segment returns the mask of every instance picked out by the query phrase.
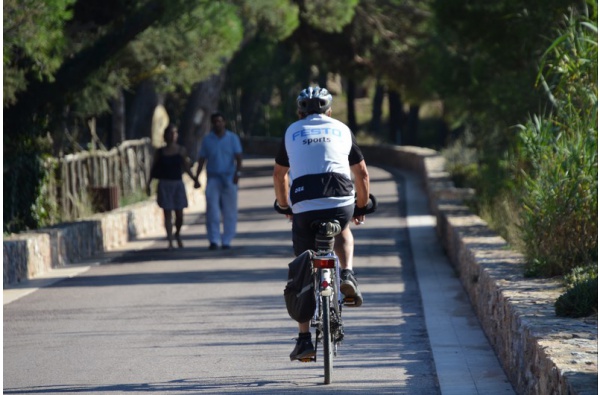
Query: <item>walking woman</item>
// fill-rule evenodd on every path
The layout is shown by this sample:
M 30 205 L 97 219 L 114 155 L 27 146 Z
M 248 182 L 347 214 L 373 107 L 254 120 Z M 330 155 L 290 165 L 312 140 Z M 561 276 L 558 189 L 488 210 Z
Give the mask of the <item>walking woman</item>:
M 157 203 L 164 213 L 164 224 L 167 235 L 169 249 L 173 249 L 173 231 L 172 212 L 175 211 L 175 238 L 179 248 L 183 247 L 180 233 L 183 222 L 183 209 L 188 207 L 188 202 L 185 188 L 182 177 L 183 171 L 187 174 L 197 183 L 197 179 L 192 173 L 190 166 L 190 161 L 184 147 L 177 144 L 178 132 L 177 127 L 171 124 L 164 130 L 164 140 L 167 145 L 155 151 L 150 177 L 147 183 L 146 191 L 149 197 L 151 193 L 151 182 L 154 178 L 158 179 L 157 196 Z

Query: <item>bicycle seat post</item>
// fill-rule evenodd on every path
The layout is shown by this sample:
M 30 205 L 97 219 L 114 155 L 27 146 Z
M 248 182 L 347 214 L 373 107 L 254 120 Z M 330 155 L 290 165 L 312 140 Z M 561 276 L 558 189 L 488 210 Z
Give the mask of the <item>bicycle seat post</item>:
M 315 240 L 315 245 L 317 253 L 323 254 L 332 253 L 334 246 L 335 236 L 341 233 L 341 226 L 337 220 L 325 220 L 323 221 L 315 221 L 313 224 L 317 231 L 317 234 Z

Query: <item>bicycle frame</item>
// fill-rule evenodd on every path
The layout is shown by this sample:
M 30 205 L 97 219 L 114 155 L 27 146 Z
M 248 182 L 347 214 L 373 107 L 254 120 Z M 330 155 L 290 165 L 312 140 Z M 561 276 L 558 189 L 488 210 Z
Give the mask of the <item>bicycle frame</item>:
M 344 338 L 343 330 L 342 313 L 343 299 L 340 292 L 340 269 L 339 260 L 331 248 L 322 250 L 318 250 L 313 256 L 311 261 L 313 273 L 313 282 L 315 293 L 315 298 L 317 303 L 314 315 L 310 326 L 316 328 L 316 345 L 323 344 L 325 384 L 329 384 L 332 380 L 333 368 L 333 357 L 337 355 L 337 348 Z M 316 362 L 316 356 L 311 360 Z

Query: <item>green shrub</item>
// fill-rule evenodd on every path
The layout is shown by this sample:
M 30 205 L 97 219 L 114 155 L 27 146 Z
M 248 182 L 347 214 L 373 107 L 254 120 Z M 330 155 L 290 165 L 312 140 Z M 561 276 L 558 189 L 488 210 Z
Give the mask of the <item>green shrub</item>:
M 454 183 L 458 187 L 472 187 L 477 188 L 479 183 L 479 172 L 477 150 L 472 147 L 474 137 L 469 132 L 465 132 L 457 139 L 450 144 L 445 148 L 441 150 L 441 153 L 446 160 L 446 167 L 450 174 Z
M 564 294 L 559 297 L 555 303 L 555 311 L 557 316 L 566 317 L 571 317 L 575 318 L 588 316 L 597 313 L 598 297 L 598 279 L 597 276 L 594 278 L 588 278 L 582 281 L 578 282 Z
M 40 197 L 44 180 L 47 176 L 47 172 L 40 158 L 43 152 L 44 146 L 43 141 L 29 136 L 24 136 L 19 140 L 5 137 L 4 146 L 3 209 L 3 234 L 16 233 L 29 229 L 37 229 L 45 218 L 42 201 L 44 197 Z
M 522 222 L 522 237 L 525 243 L 525 254 L 528 259 L 527 274 L 548 276 L 563 275 L 575 267 L 592 263 L 597 259 L 597 193 L 598 187 L 597 176 L 597 135 L 582 130 L 578 133 L 563 133 L 556 128 L 552 120 L 533 118 L 532 122 L 525 127 L 521 135 L 524 140 L 524 155 L 531 159 L 528 171 L 523 170 L 521 179 L 522 191 L 521 200 L 523 207 L 521 212 Z
M 583 266 L 577 267 L 571 270 L 571 272 L 564 276 L 563 280 L 566 288 L 569 289 L 573 288 L 578 283 L 580 283 L 590 279 L 597 279 L 598 275 L 598 268 L 597 264 L 593 265 Z
M 124 196 L 120 197 L 119 204 L 120 207 L 122 207 L 145 201 L 149 199 L 145 191 L 141 190 L 137 190 L 137 191 L 132 192 Z

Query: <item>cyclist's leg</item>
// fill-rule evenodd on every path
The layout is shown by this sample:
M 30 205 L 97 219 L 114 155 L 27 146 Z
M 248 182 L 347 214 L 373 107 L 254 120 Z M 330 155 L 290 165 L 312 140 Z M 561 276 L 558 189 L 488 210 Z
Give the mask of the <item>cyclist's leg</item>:
M 316 355 L 316 351 L 312 342 L 310 328 L 310 322 L 303 323 L 299 323 L 299 333 L 296 344 L 294 349 L 290 355 L 290 360 L 296 360 L 312 358 Z
M 354 244 L 354 238 L 349 226 L 346 226 L 343 230 L 335 239 L 335 243 L 334 248 L 335 252 L 339 259 L 340 265 L 342 269 L 348 269 L 352 270 L 353 266 Z
M 297 256 L 310 249 L 314 251 L 314 241 L 315 235 L 310 228 L 311 215 L 307 213 L 301 213 L 293 216 L 292 223 L 292 235 L 294 254 Z M 290 360 L 294 360 L 310 358 L 316 356 L 316 351 L 312 342 L 310 328 L 310 321 L 298 323 L 298 336 L 296 345 L 290 356 Z
M 307 250 L 315 250 L 315 232 L 310 229 L 310 225 L 313 215 L 310 213 L 303 213 L 295 214 L 292 219 L 292 238 L 294 253 L 297 256 L 303 253 Z
M 362 295 L 358 287 L 358 284 L 354 276 L 353 267 L 354 241 L 352 233 L 348 225 L 338 236 L 337 235 L 334 249 L 340 261 L 340 265 L 342 269 L 341 274 L 341 284 L 340 289 L 347 300 L 350 298 L 354 300 L 354 303 L 349 305 L 357 307 L 361 306 L 363 301 Z
M 339 259 L 341 271 L 348 270 L 352 271 L 353 267 L 354 245 L 354 238 L 349 225 L 349 221 L 351 220 L 353 212 L 353 206 L 347 206 L 338 209 L 338 212 L 336 217 L 343 229 L 341 233 L 335 237 L 335 241 L 334 250 Z

